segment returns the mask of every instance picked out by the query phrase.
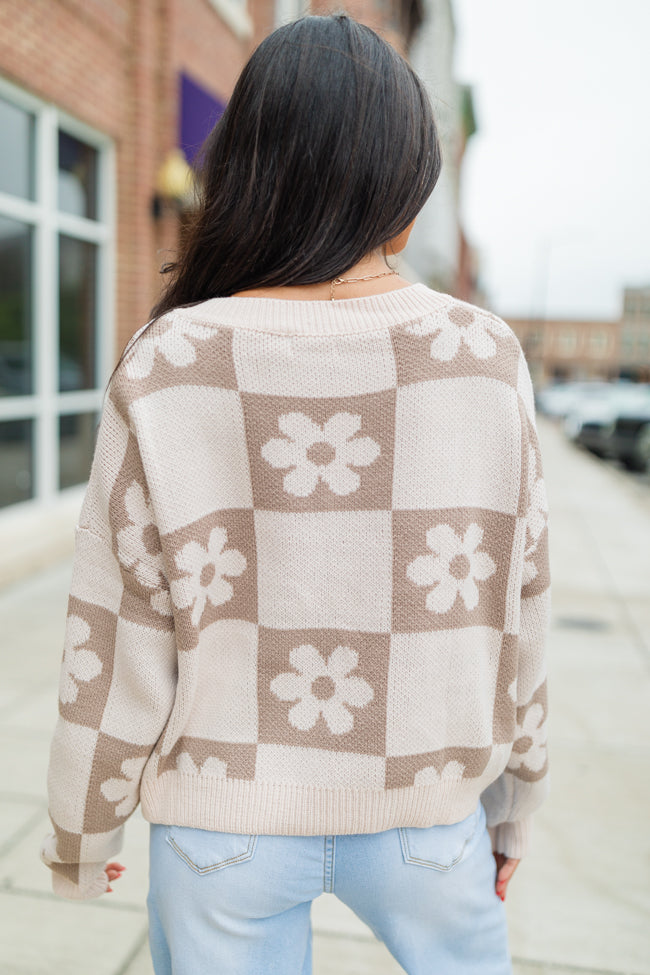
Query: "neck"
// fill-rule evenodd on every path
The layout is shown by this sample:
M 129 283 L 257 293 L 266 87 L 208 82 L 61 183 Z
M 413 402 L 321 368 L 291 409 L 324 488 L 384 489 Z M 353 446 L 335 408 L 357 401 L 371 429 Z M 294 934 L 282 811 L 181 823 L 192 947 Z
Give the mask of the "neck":
M 398 273 L 389 274 L 392 270 L 380 253 L 373 253 L 339 275 L 334 290 L 334 300 L 370 296 L 408 286 L 410 282 L 400 277 Z M 293 300 L 332 300 L 332 284 L 329 280 L 314 284 L 256 288 L 235 293 L 239 297 L 270 297 Z M 348 282 L 347 278 L 367 278 L 369 280 Z

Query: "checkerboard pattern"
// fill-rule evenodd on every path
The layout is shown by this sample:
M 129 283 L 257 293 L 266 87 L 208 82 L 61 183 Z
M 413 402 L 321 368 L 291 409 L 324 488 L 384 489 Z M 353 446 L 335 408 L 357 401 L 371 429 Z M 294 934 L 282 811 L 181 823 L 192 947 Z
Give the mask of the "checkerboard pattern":
M 103 865 L 120 848 L 123 825 L 141 799 L 147 819 L 230 831 L 314 833 L 357 832 L 459 819 L 482 795 L 491 826 L 506 825 L 502 842 L 516 845 L 517 823 L 539 805 L 547 788 L 545 646 L 549 593 L 547 507 L 529 374 L 515 334 L 496 316 L 418 285 L 370 300 L 324 304 L 316 328 L 267 325 L 263 299 L 216 299 L 168 314 L 138 337 L 121 366 L 104 410 L 89 484 L 79 522 L 60 684 L 60 717 L 52 744 L 48 782 L 53 833 L 44 842 L 41 857 L 54 871 L 55 890 L 67 897 L 95 896 L 105 888 Z

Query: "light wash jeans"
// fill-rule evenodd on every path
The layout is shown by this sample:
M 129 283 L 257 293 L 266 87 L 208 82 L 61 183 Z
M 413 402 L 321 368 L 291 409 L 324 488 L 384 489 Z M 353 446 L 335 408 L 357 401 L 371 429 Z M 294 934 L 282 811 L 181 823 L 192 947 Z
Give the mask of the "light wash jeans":
M 311 901 L 323 892 L 333 892 L 370 927 L 409 975 L 512 975 L 504 905 L 494 891 L 496 867 L 486 826 L 484 809 L 480 801 L 475 812 L 459 823 L 427 828 L 397 828 L 373 834 L 306 836 L 246 835 L 156 824 L 150 826 L 149 941 L 156 975 L 312 975 Z

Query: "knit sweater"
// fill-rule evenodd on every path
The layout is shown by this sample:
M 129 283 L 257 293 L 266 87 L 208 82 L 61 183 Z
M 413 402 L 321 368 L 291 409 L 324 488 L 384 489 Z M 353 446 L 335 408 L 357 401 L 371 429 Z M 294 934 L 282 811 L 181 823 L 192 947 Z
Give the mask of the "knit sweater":
M 147 821 L 250 834 L 329 835 L 453 823 L 467 816 L 482 799 L 495 850 L 517 858 L 525 852 L 533 813 L 547 795 L 545 641 L 549 620 L 548 516 L 530 377 L 520 345 L 508 324 L 481 309 L 416 284 L 389 293 L 333 302 L 244 297 L 215 298 L 170 312 L 132 341 L 108 391 L 78 526 L 59 691 L 59 710 L 48 770 L 49 811 L 54 829 L 40 848 L 58 894 L 72 898 L 97 897 L 108 886 L 104 865 L 120 851 L 125 822 L 139 803 Z

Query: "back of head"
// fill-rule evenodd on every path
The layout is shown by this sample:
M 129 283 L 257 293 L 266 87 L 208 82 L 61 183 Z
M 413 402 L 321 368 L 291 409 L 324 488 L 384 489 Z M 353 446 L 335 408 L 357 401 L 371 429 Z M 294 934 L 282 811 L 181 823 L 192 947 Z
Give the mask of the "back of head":
M 323 282 L 343 273 L 371 251 L 395 237 L 410 224 L 434 188 L 441 166 L 440 149 L 427 91 L 404 59 L 373 31 L 342 14 L 324 17 L 308 16 L 276 30 L 260 44 L 241 73 L 225 113 L 206 140 L 200 155 L 198 212 L 178 261 L 164 269 L 174 273 L 165 294 L 154 310 L 156 316 L 173 307 L 256 287 Z

